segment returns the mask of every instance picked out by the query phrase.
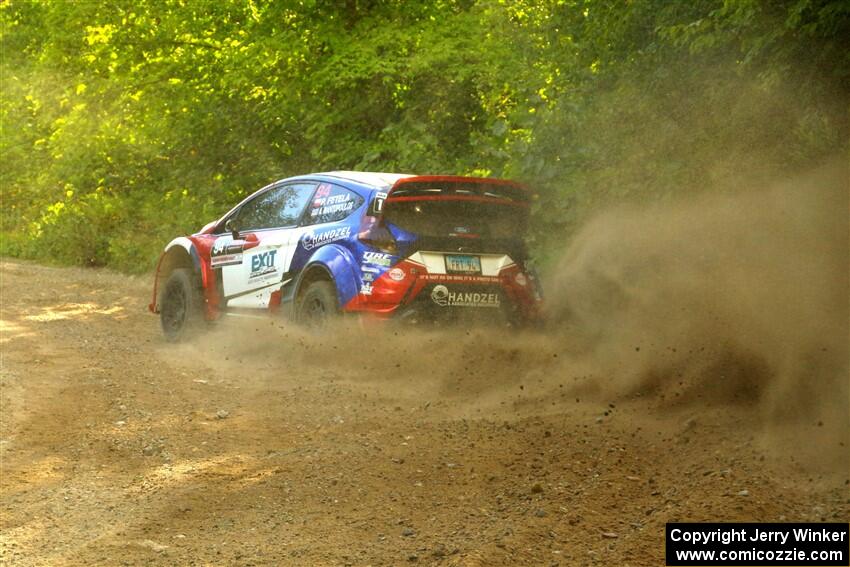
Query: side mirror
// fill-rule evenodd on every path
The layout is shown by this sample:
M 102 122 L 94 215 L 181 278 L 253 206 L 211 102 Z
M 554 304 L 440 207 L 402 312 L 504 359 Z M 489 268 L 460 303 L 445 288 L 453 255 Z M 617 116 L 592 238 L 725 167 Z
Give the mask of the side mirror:
M 224 228 L 229 231 L 230 231 L 232 236 L 233 240 L 240 240 L 240 235 L 234 218 L 229 218 L 225 223 Z

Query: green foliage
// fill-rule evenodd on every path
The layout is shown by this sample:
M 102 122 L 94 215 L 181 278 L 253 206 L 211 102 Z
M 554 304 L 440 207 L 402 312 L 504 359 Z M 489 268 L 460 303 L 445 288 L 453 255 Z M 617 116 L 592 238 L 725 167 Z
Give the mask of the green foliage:
M 698 0 L 694 2 L 591 0 L 488 0 L 300 2 L 191 0 L 123 0 L 109 3 L 11 0 L 0 5 L 2 52 L 0 102 L 0 186 L 2 193 L 0 253 L 82 265 L 108 265 L 128 271 L 150 270 L 163 244 L 174 235 L 191 232 L 267 181 L 312 170 L 353 169 L 508 176 L 526 181 L 540 192 L 532 242 L 543 261 L 590 211 L 613 201 L 662 199 L 708 186 L 739 187 L 808 166 L 847 148 L 850 81 L 850 8 L 841 0 Z

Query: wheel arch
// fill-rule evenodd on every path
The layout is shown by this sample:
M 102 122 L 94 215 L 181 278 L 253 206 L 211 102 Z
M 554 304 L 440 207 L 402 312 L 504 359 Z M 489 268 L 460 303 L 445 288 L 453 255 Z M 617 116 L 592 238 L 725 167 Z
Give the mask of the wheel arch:
M 336 290 L 338 305 L 340 309 L 357 293 L 357 284 L 352 267 L 353 263 L 353 256 L 343 247 L 336 245 L 329 245 L 321 248 L 301 271 L 297 281 L 293 300 L 297 303 L 307 286 L 314 281 L 323 280 L 331 282 Z
M 189 270 L 193 277 L 195 283 L 199 288 L 203 288 L 203 277 L 200 257 L 194 244 L 187 238 L 181 237 L 173 240 L 166 246 L 158 261 L 155 277 L 152 301 L 149 306 L 150 312 L 159 313 L 161 286 L 175 269 L 182 268 Z

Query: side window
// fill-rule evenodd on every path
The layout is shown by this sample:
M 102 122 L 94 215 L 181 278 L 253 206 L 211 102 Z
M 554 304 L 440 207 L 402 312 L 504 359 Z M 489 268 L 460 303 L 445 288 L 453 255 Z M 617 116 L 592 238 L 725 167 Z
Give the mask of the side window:
M 297 183 L 280 186 L 269 190 L 243 205 L 237 215 L 237 224 L 240 230 L 254 230 L 296 226 L 315 188 L 315 183 Z
M 347 217 L 363 203 L 363 198 L 347 189 L 327 183 L 320 184 L 310 205 L 306 217 L 305 224 L 311 225 L 341 221 Z

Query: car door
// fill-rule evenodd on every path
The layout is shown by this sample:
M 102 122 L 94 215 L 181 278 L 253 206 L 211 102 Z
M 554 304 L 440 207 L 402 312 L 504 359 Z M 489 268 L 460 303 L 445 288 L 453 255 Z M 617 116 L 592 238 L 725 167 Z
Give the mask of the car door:
M 272 292 L 278 289 L 290 277 L 289 270 L 293 251 L 292 232 L 297 230 L 298 223 L 315 190 L 316 183 L 310 182 L 277 184 L 243 204 L 232 218 L 232 225 L 239 231 L 239 238 L 234 240 L 232 236 L 226 235 L 221 237 L 230 241 L 220 243 L 216 241 L 216 247 L 241 256 L 241 262 L 223 265 L 221 270 L 224 299 L 228 307 L 264 308 L 268 306 Z

